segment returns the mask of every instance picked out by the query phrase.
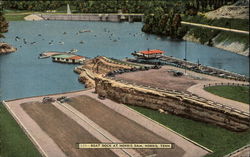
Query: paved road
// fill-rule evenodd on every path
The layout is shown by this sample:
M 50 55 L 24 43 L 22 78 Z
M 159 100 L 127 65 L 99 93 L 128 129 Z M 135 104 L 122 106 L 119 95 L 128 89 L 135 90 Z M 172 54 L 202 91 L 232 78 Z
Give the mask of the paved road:
M 188 88 L 187 91 L 199 96 L 215 102 L 231 107 L 232 107 L 241 111 L 243 111 L 249 113 L 249 104 L 247 104 L 236 101 L 229 99 L 224 98 L 213 94 L 208 92 L 203 89 L 205 85 L 218 83 L 218 84 L 222 83 L 226 84 L 229 83 L 242 84 L 249 85 L 249 82 L 244 82 L 240 81 L 230 80 L 212 76 L 194 72 L 188 70 L 186 71 L 187 75 L 191 75 L 197 77 L 199 77 L 205 79 L 207 79 L 200 83 L 199 83 Z M 168 69 L 173 69 L 185 73 L 185 69 L 169 66 L 164 66 Z
M 182 21 L 181 24 L 195 26 L 201 27 L 214 29 L 218 30 L 227 31 L 239 33 L 245 34 L 249 35 L 249 32 L 247 31 L 240 30 L 227 28 L 214 26 L 206 25 L 204 24 L 194 23 Z

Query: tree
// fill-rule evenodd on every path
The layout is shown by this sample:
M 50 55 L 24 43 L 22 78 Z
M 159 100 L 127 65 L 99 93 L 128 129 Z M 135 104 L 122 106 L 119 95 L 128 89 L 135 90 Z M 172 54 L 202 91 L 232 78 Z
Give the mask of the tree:
M 1 34 L 7 32 L 8 30 L 8 23 L 3 15 L 3 12 L 0 12 L 0 38 L 5 37 Z

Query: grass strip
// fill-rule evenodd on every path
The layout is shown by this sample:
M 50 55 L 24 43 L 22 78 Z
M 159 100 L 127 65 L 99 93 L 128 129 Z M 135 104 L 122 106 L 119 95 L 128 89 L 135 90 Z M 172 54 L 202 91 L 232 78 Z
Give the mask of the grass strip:
M 22 130 L 14 119 L 7 110 L 1 102 L 0 104 L 0 156 L 3 157 L 41 157 L 41 155 L 29 139 Z
M 214 153 L 209 154 L 205 157 L 216 157 L 223 156 L 232 152 L 250 143 L 250 130 L 243 132 L 233 132 L 220 127 L 209 124 L 207 124 L 188 119 L 173 115 L 169 114 L 164 114 L 154 110 L 136 106 L 128 106 L 131 108 L 158 122 L 164 125 L 194 141 L 214 151 Z
M 213 87 L 209 87 L 203 88 L 207 91 L 216 95 L 229 99 L 245 103 L 249 104 L 250 100 L 249 99 L 249 87 L 245 86 L 211 86 Z

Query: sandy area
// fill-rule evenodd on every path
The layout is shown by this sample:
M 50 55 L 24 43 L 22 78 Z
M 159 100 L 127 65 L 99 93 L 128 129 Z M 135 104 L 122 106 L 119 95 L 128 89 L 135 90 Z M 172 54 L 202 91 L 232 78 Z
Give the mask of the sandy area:
M 38 21 L 43 20 L 43 18 L 37 15 L 31 14 L 33 15 L 29 15 L 23 18 L 27 21 Z

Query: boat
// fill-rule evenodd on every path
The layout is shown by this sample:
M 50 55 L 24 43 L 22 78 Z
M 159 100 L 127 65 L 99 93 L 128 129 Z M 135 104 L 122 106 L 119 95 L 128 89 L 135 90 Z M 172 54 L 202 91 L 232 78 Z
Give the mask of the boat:
M 40 54 L 39 54 L 38 58 L 40 59 L 49 58 L 50 56 L 45 55 L 42 53 Z
M 42 59 L 49 58 L 51 56 L 40 56 L 37 58 Z
M 75 53 L 79 51 L 76 49 L 72 49 L 67 53 Z
M 58 44 L 63 45 L 64 45 L 64 42 L 58 42 Z
M 91 30 L 80 30 L 79 33 L 91 32 Z

